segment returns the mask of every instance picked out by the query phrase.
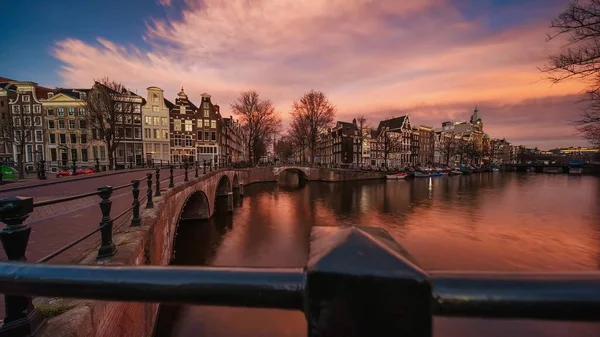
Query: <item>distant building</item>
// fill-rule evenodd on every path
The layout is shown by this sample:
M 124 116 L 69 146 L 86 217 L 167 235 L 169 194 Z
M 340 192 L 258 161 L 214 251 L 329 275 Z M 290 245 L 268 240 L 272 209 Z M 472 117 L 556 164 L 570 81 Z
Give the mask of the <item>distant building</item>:
M 210 162 L 223 164 L 224 162 L 222 156 L 224 150 L 221 146 L 221 140 L 225 140 L 222 135 L 224 126 L 220 113 L 220 107 L 211 101 L 211 95 L 203 92 L 201 103 L 196 115 L 197 123 L 197 155 L 196 160 L 202 164 L 205 160 Z
M 171 162 L 170 137 L 170 132 L 169 111 L 174 108 L 174 104 L 165 98 L 163 90 L 160 88 L 152 86 L 147 88 L 147 103 L 142 107 L 143 127 L 143 134 L 144 152 L 146 157 L 146 161 L 150 163 L 153 162 L 157 164 Z
M 412 133 L 412 129 L 408 115 L 397 117 L 381 121 L 380 122 L 376 131 L 377 135 L 377 165 L 385 165 L 385 152 L 387 152 L 387 167 L 404 167 L 411 164 Z M 392 148 L 386 151 L 385 146 L 385 141 L 386 133 L 390 133 L 394 139 Z
M 418 152 L 418 157 L 415 163 L 422 165 L 430 165 L 434 163 L 434 145 L 435 147 L 434 131 L 432 127 L 426 126 L 421 125 L 414 128 L 413 130 L 417 131 L 419 135 Z
M 346 122 L 338 121 L 333 128 L 328 129 L 325 133 L 321 135 L 318 141 L 315 162 L 323 164 L 359 164 L 360 152 L 360 139 L 358 135 L 358 130 L 355 119 L 352 123 Z
M 196 113 L 198 109 L 189 99 L 183 88 L 178 94 L 174 106 L 170 111 L 170 134 L 171 162 L 175 163 L 194 162 L 196 159 Z

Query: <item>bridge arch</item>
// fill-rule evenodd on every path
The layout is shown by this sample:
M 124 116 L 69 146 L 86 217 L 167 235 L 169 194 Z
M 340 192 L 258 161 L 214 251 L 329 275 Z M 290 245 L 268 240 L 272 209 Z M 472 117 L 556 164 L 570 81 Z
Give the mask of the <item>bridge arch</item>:
M 239 189 L 239 185 L 240 186 L 238 174 L 234 174 L 233 178 L 232 187 L 233 190 Z
M 184 203 L 182 209 L 180 213 L 179 220 L 205 220 L 211 217 L 211 205 L 209 201 L 208 197 L 204 191 L 200 190 L 196 190 L 196 191 L 189 195 L 187 199 Z
M 309 175 L 309 173 L 305 167 L 290 166 L 282 166 L 284 167 L 279 167 L 275 168 L 273 173 L 277 179 L 281 173 L 287 171 L 294 172 L 299 174 L 300 179 L 305 180 L 309 180 L 310 173 Z

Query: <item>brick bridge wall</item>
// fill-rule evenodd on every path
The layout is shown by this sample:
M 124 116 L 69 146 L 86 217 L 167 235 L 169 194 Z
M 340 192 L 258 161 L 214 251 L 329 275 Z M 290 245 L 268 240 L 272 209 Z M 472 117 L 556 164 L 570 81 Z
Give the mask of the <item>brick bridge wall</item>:
M 141 209 L 142 227 L 128 227 L 126 231 L 115 234 L 113 240 L 119 249 L 113 257 L 100 261 L 96 261 L 96 249 L 90 250 L 82 260 L 81 264 L 114 265 L 155 265 L 164 266 L 169 264 L 172 257 L 174 238 L 180 217 L 206 217 L 214 214 L 217 195 L 225 195 L 231 192 L 241 184 L 246 185 L 259 182 L 268 182 L 277 181 L 277 176 L 285 170 L 300 171 L 304 179 L 320 181 L 338 181 L 383 178 L 382 174 L 366 172 L 354 172 L 347 170 L 334 170 L 319 168 L 282 167 L 278 168 L 260 168 L 236 170 L 222 170 L 209 173 L 198 179 L 192 178 L 188 182 L 162 192 L 162 196 L 153 199 L 154 209 Z M 85 337 L 99 337 L 152 336 L 159 308 L 158 304 L 61 299 L 43 299 L 35 299 L 35 304 L 70 310 L 49 320 L 37 336 L 49 337 L 60 336 Z M 189 203 L 194 203 L 193 207 L 188 207 L 184 213 L 184 206 Z M 198 212 L 186 212 L 191 208 Z

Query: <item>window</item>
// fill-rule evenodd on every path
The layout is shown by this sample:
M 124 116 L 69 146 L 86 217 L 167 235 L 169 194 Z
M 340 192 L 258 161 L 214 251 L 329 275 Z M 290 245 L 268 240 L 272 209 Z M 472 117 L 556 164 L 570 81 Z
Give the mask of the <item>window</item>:
M 203 132 L 202 131 L 198 131 L 197 133 L 197 137 L 198 141 L 202 141 L 203 137 L 202 136 Z
M 169 125 L 168 118 L 166 117 L 161 117 L 161 125 L 163 126 L 167 126 Z
M 153 106 L 152 109 L 153 112 L 159 112 L 159 106 Z
M 29 114 L 30 112 L 31 114 L 31 106 L 29 105 L 23 105 L 23 113 Z
M 153 132 L 154 138 L 159 139 L 161 138 L 160 130 L 158 129 L 154 129 L 152 130 Z
M 51 161 L 57 161 L 57 149 L 53 148 L 54 149 L 50 149 L 51 155 Z
M 31 122 L 31 118 L 29 117 L 25 117 L 23 118 L 24 122 L 25 127 L 26 126 L 30 126 L 32 125 Z
M 209 109 L 210 105 L 209 107 L 209 102 L 204 102 L 203 105 L 204 110 L 205 109 Z
M 123 110 L 123 106 L 122 103 L 117 102 L 116 104 L 115 102 L 115 111 L 120 112 L 124 111 Z
M 85 98 L 86 100 L 86 94 L 85 92 L 81 92 L 79 93 L 80 99 L 84 100 Z
M 161 130 L 162 136 L 161 138 L 167 140 L 169 139 L 169 131 L 167 130 Z
M 47 97 L 50 98 L 52 98 L 54 95 L 54 93 L 50 92 L 48 94 L 47 92 Z
M 87 144 L 87 134 L 83 133 L 81 135 L 81 144 Z
M 210 120 L 204 120 L 204 128 L 209 128 L 210 126 Z
M 211 120 L 211 128 L 215 129 L 216 127 L 216 120 Z
M 78 160 L 77 156 L 78 158 L 77 153 L 77 149 L 71 149 L 71 158 L 72 160 L 76 161 Z
M 18 114 L 20 113 L 20 106 L 18 105 L 13 105 L 13 113 Z
M 158 102 L 158 96 L 155 92 L 153 95 L 153 102 Z
M 198 119 L 197 122 L 197 126 L 198 128 L 202 128 L 203 124 L 203 120 L 202 119 Z
M 47 109 L 47 115 L 50 116 L 54 116 L 54 109 Z
M 33 106 L 33 110 L 34 114 L 40 114 L 41 112 L 41 106 L 37 104 Z
M 209 133 L 210 132 L 206 131 L 204 133 L 204 141 L 209 141 L 210 139 Z
M 193 145 L 193 137 L 190 135 L 186 135 L 185 142 L 185 146 L 188 147 L 192 147 Z
M 86 149 L 81 149 L 81 160 L 85 162 L 89 161 L 88 160 L 88 150 Z
M 155 126 L 159 126 L 160 124 L 160 117 L 153 117 L 153 123 Z
M 182 141 L 181 139 L 181 135 L 177 134 L 173 136 L 174 140 L 174 146 L 181 146 Z
M 125 124 L 131 125 L 132 123 L 132 116 L 130 115 L 125 115 Z
M 135 113 L 141 113 L 141 106 L 138 104 L 134 104 L 133 111 Z
M 213 131 L 211 133 L 211 141 L 214 142 L 216 141 L 216 133 L 217 132 Z
M 204 111 L 204 117 L 208 118 L 210 115 L 209 111 L 210 110 L 206 109 Z
M 131 139 L 133 135 L 132 128 L 125 128 L 125 136 L 126 138 L 130 138 Z
M 30 102 L 30 96 L 28 95 L 23 95 L 23 97 L 22 101 L 25 102 Z
M 92 139 L 97 139 L 95 140 L 99 139 L 99 135 L 98 130 L 94 128 L 93 130 L 92 128 Z
M 79 123 L 79 127 L 82 129 L 87 129 L 87 121 L 83 120 L 80 120 Z
M 186 106 L 180 106 L 180 110 L 179 113 L 182 114 L 186 114 Z
M 79 108 L 78 111 L 78 115 L 80 116 L 84 116 L 85 114 L 85 108 Z
M 101 160 L 105 160 L 106 158 L 106 150 L 104 146 L 102 146 L 98 149 L 100 149 L 100 158 Z
M 152 117 L 150 116 L 146 116 L 145 115 L 144 120 L 145 125 L 152 125 Z
M 123 128 L 117 128 L 116 130 L 116 134 L 117 138 L 122 138 L 123 136 Z
M 70 142 L 71 144 L 75 144 L 77 143 L 77 139 L 76 134 L 72 134 L 68 135 L 70 136 Z
M 134 138 L 137 139 L 141 139 L 142 137 L 141 128 L 134 128 Z
M 123 121 L 123 116 L 122 114 L 118 114 L 116 117 L 116 121 L 117 123 L 121 123 L 122 125 Z
M 13 117 L 13 122 L 14 126 L 21 126 L 21 119 L 18 117 Z
M 67 121 L 69 122 L 69 129 L 75 129 L 76 127 L 75 120 L 71 120 Z
M 185 131 L 191 132 L 192 130 L 193 125 L 192 124 L 192 120 L 186 120 L 185 123 Z
M 66 144 L 66 134 L 60 134 L 59 137 L 60 143 L 62 144 Z
M 98 147 L 96 146 L 92 146 L 92 150 L 93 158 L 95 159 L 99 159 L 98 154 Z
M 133 118 L 133 123 L 137 125 L 141 125 L 141 116 L 139 115 L 134 115 Z
M 34 122 L 35 126 L 42 126 L 42 121 L 41 116 L 34 116 Z
M 75 112 L 75 109 L 73 108 L 68 108 L 68 115 L 70 116 L 74 116 Z
M 64 116 L 64 108 L 58 108 L 58 116 Z
M 145 138 L 148 139 L 152 138 L 151 137 L 151 131 L 153 130 L 149 129 L 144 129 Z
M 26 146 L 26 154 L 27 162 L 33 162 L 33 146 L 29 144 L 27 145 Z
M 43 142 L 43 135 L 42 130 L 35 130 L 35 141 L 38 142 Z
M 49 143 L 52 144 L 56 144 L 56 135 L 52 133 L 50 134 L 49 135 Z
M 183 130 L 181 128 L 181 120 L 179 119 L 175 119 L 174 122 L 174 129 L 175 131 L 179 131 Z

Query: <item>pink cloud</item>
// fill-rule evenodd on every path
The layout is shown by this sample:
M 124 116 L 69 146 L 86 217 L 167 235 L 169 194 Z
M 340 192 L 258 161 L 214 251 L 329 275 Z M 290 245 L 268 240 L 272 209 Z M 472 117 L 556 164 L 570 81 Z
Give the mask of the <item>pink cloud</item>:
M 525 26 L 516 27 L 492 34 L 483 27 L 484 17 L 467 20 L 449 0 L 315 0 L 307 1 L 285 0 L 186 0 L 187 7 L 178 21 L 149 19 L 145 36 L 150 51 L 143 52 L 135 46 L 123 46 L 99 37 L 94 44 L 67 38 L 56 45 L 54 54 L 64 65 L 60 72 L 65 86 L 88 86 L 93 78 L 110 76 L 141 92 L 151 85 L 160 86 L 172 98 L 182 85 L 194 100 L 203 92 L 209 92 L 225 109 L 241 89 L 256 89 L 265 97 L 273 100 L 286 118 L 291 101 L 312 88 L 325 91 L 338 108 L 338 119 L 350 119 L 360 113 L 383 118 L 394 112 L 410 111 L 413 122 L 438 126 L 442 121 L 466 115 L 478 103 L 485 116 L 485 109 L 495 109 L 491 116 L 527 106 L 532 110 L 522 111 L 535 121 L 553 106 L 549 98 L 532 107 L 531 99 L 579 94 L 584 86 L 574 82 L 552 86 L 543 79 L 536 67 L 544 64 L 548 55 L 557 45 L 544 42 L 548 18 L 533 20 Z M 493 136 L 544 142 L 540 135 L 549 141 L 553 132 L 566 144 L 579 139 L 565 130 L 573 130 L 562 115 L 552 115 L 549 120 L 565 129 L 546 127 L 542 133 L 533 132 L 529 123 L 510 125 L 504 120 L 494 117 L 486 124 Z

